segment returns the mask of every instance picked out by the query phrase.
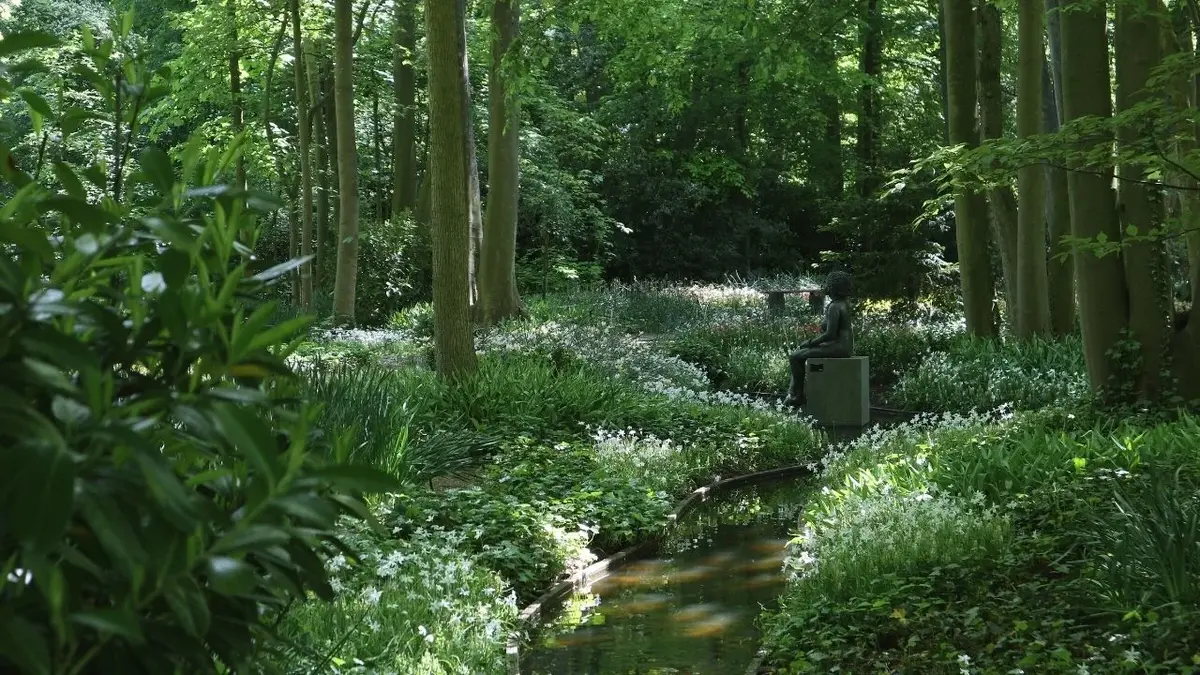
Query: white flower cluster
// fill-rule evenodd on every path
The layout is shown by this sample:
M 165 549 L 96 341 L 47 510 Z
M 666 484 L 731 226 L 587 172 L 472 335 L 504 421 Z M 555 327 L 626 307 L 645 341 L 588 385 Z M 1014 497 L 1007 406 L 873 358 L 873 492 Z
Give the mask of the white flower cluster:
M 430 675 L 474 675 L 485 661 L 488 669 L 503 670 L 503 651 L 497 648 L 506 639 L 518 613 L 515 594 L 504 589 L 499 578 L 464 553 L 464 533 L 432 528 L 416 530 L 409 539 L 389 541 L 387 549 L 366 552 L 358 565 L 351 565 L 344 556 L 336 556 L 326 561 L 331 580 L 339 596 L 334 610 L 355 633 L 343 643 L 337 656 L 344 665 L 333 672 L 393 674 L 426 673 Z M 325 644 L 316 645 L 318 651 L 337 646 L 345 633 L 345 624 L 313 636 Z M 450 663 L 444 658 L 448 653 L 463 657 Z
M 709 386 L 707 377 L 701 369 L 676 357 L 668 356 L 642 340 L 605 325 L 591 326 L 565 324 L 552 321 L 538 325 L 517 325 L 490 332 L 480 339 L 477 348 L 480 352 L 550 353 L 560 350 L 586 361 L 615 377 L 621 377 L 652 391 L 706 391 Z
M 1003 403 L 1014 403 L 1025 409 L 1054 405 L 1070 405 L 1081 401 L 1091 392 L 1086 373 L 1081 370 L 1058 370 L 1006 359 L 995 362 L 964 360 L 946 352 L 930 353 L 916 368 L 902 376 L 895 389 L 895 394 L 899 400 L 922 401 L 928 399 L 951 401 L 962 398 L 962 388 L 971 389 L 969 398 L 988 408 Z

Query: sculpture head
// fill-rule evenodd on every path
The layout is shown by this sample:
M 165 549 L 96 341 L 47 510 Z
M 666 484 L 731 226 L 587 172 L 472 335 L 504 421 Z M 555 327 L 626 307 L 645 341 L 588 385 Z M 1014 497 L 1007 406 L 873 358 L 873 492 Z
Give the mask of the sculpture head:
M 833 300 L 847 300 L 852 292 L 853 282 L 851 275 L 843 271 L 834 271 L 829 274 L 825 283 L 825 293 Z

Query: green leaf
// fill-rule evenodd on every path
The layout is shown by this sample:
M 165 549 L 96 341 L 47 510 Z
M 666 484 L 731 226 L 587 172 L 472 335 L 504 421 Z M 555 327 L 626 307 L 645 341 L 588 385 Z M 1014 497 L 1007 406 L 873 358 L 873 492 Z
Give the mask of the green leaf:
M 27 104 L 31 110 L 41 115 L 45 118 L 50 119 L 54 119 L 54 114 L 50 104 L 40 95 L 31 89 L 25 88 L 21 88 L 18 93 Z
M 11 33 L 5 35 L 0 41 L 0 57 L 5 57 L 19 52 L 37 48 L 49 48 L 59 46 L 60 41 L 52 35 L 39 31 Z
M 71 167 L 65 163 L 60 161 L 53 162 L 53 170 L 60 183 L 69 196 L 76 199 L 82 200 L 86 199 L 87 194 L 82 182 Z
M 85 491 L 81 496 L 81 513 L 112 562 L 120 566 L 126 574 L 132 576 L 148 557 L 140 543 L 134 527 L 115 502 L 109 497 Z
M 289 533 L 279 528 L 262 525 L 253 525 L 248 527 L 235 530 L 227 534 L 216 542 L 212 549 L 214 553 L 223 554 L 230 554 L 266 548 L 275 545 L 282 545 L 290 540 Z
M 4 453 L 5 472 L 11 480 L 8 500 L 13 509 L 10 513 L 20 513 L 21 517 L 9 520 L 9 526 L 18 539 L 28 541 L 36 553 L 48 553 L 59 545 L 69 522 L 74 503 L 75 465 L 65 448 L 33 443 L 19 452 Z
M 253 352 L 267 347 L 286 343 L 312 322 L 312 316 L 300 316 L 280 323 L 270 328 L 257 332 L 247 347 L 248 351 Z
M 189 255 L 185 252 L 176 248 L 169 248 L 159 257 L 159 268 L 169 289 L 180 289 L 191 270 L 191 260 Z
M 235 558 L 223 556 L 216 556 L 208 560 L 209 581 L 213 589 L 220 594 L 230 596 L 241 596 L 246 595 L 253 591 L 258 584 L 258 579 L 252 567 L 244 561 Z
M 214 414 L 221 430 L 236 449 L 245 455 L 270 486 L 274 486 L 279 479 L 280 471 L 275 456 L 277 452 L 273 436 L 260 419 L 248 411 L 244 411 L 227 404 L 221 404 L 214 407 Z
M 45 638 L 32 623 L 18 616 L 11 609 L 0 613 L 0 654 L 15 665 L 19 672 L 27 674 L 48 675 L 51 671 L 50 651 Z
M 179 622 L 180 626 L 190 635 L 197 638 L 201 637 L 207 632 L 211 622 L 211 614 L 202 590 L 192 577 L 181 577 L 178 584 L 169 587 L 164 594 L 166 601 Z
M 301 257 L 292 259 L 276 265 L 253 276 L 252 279 L 262 282 L 271 282 L 302 266 L 316 257 L 312 255 Z
M 74 612 L 70 617 L 73 622 L 89 627 L 104 635 L 110 635 L 117 636 L 138 644 L 144 643 L 145 639 L 135 615 L 129 610 L 114 608 L 108 608 Z
M 117 219 L 113 214 L 83 200 L 67 196 L 53 196 L 42 201 L 42 212 L 57 211 L 67 216 L 75 223 L 93 225 L 114 223 Z
M 397 490 L 401 487 L 398 481 L 390 475 L 371 467 L 351 465 L 332 465 L 334 466 L 318 467 L 308 473 L 311 478 L 318 479 L 345 490 L 364 492 L 385 492 Z
M 139 162 L 142 172 L 147 181 L 156 188 L 160 195 L 164 197 L 168 196 L 172 193 L 175 183 L 175 179 L 172 164 L 166 152 L 155 146 L 149 146 L 140 155 Z
M 185 531 L 195 526 L 197 513 L 193 500 L 193 495 L 187 491 L 175 473 L 166 464 L 165 460 L 161 454 L 152 454 L 139 448 L 135 456 L 152 497 L 162 508 L 166 516 L 179 528 Z

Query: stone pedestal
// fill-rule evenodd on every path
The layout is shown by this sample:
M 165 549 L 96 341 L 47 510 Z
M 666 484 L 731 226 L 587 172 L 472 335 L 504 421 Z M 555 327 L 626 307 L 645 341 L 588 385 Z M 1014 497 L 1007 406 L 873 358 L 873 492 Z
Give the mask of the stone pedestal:
M 869 360 L 865 355 L 847 358 L 812 358 L 807 361 L 805 389 L 807 403 L 804 407 L 804 412 L 813 417 L 821 426 L 866 426 L 870 420 L 869 387 Z

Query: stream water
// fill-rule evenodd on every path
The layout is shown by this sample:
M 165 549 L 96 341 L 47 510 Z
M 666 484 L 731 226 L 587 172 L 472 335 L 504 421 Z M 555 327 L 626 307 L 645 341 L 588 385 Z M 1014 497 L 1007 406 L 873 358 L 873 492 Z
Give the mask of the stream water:
M 521 660 L 522 675 L 740 675 L 755 656 L 759 635 L 754 623 L 762 607 L 771 605 L 783 588 L 782 563 L 786 543 L 796 527 L 810 483 L 792 478 L 722 491 L 684 517 L 652 555 L 621 568 L 571 598 L 545 622 Z

